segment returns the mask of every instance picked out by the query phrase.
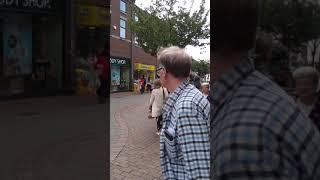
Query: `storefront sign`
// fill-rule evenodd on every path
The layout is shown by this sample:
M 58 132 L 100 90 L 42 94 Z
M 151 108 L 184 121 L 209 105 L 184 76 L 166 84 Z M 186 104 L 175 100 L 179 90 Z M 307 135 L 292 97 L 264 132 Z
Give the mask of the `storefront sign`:
M 108 23 L 109 9 L 104 7 L 89 6 L 83 5 L 79 5 L 77 8 L 77 23 L 78 25 L 89 26 L 95 26 L 97 27 L 102 26 L 106 26 L 110 23 Z
M 155 71 L 155 66 L 153 65 L 148 65 L 139 63 L 135 63 L 135 69 L 138 70 L 142 70 Z
M 0 8 L 11 9 L 27 10 L 42 11 L 46 12 L 49 11 L 54 11 L 58 10 L 58 3 L 60 2 L 57 0 L 0 0 Z M 62 1 L 60 0 L 60 1 L 61 3 Z
M 129 65 L 128 60 L 124 59 L 114 58 L 110 58 L 110 64 L 116 65 L 125 66 Z

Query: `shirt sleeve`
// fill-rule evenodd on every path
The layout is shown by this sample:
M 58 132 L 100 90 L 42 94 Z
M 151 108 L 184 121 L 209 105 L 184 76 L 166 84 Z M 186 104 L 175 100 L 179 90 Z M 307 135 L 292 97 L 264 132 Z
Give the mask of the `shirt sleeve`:
M 152 106 L 153 103 L 155 99 L 155 94 L 154 96 L 155 91 L 154 90 L 151 94 L 150 100 L 149 103 L 149 107 Z
M 188 178 L 189 179 L 210 179 L 210 155 L 209 132 L 209 128 L 206 120 L 202 117 L 204 117 L 203 113 L 197 105 L 191 105 L 185 104 L 177 110 L 178 120 L 177 126 L 178 138 L 178 142 L 181 149 L 183 161 Z
M 319 135 L 316 129 L 302 117 L 302 113 L 295 111 L 286 120 L 276 119 L 276 116 L 272 116 L 264 121 L 260 121 L 246 117 L 247 122 L 242 119 L 235 121 L 222 129 L 215 131 L 216 136 L 212 136 L 215 141 L 212 142 L 211 155 L 213 158 L 211 161 L 211 175 L 213 179 L 226 179 L 230 180 L 247 179 L 258 180 L 281 179 L 285 180 L 298 179 L 320 179 L 320 173 L 317 173 L 320 167 L 319 149 L 316 144 Z M 254 122 L 269 122 L 265 124 L 253 123 L 249 124 L 247 121 Z M 313 174 L 310 170 L 314 170 Z M 309 155 L 314 154 L 313 157 Z

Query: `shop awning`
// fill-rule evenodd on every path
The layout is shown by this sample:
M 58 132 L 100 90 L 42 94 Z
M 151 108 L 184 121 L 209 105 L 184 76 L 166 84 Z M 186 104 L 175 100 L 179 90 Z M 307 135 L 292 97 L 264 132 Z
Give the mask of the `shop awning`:
M 149 65 L 140 63 L 136 63 L 134 64 L 135 66 L 135 70 L 142 70 L 155 71 L 156 67 L 153 65 Z

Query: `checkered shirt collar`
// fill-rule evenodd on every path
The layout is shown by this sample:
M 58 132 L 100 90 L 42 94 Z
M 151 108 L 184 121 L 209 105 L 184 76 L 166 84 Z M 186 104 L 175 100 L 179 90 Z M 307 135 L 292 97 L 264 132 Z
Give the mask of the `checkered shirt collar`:
M 184 81 L 177 87 L 173 93 L 171 93 L 167 100 L 166 104 L 164 105 L 163 110 L 164 112 L 168 112 L 170 111 L 172 106 L 174 105 L 178 98 L 182 93 L 185 88 L 189 85 L 189 80 L 186 80 Z
M 254 68 L 252 64 L 249 59 L 242 62 L 242 63 L 235 66 L 234 66 L 232 70 L 222 75 L 220 79 L 213 86 L 212 91 L 210 91 L 210 95 L 208 98 L 211 103 L 216 106 L 218 106 L 222 104 L 230 97 L 231 97 L 234 92 L 240 85 L 242 81 L 242 80 L 246 79 L 254 70 Z

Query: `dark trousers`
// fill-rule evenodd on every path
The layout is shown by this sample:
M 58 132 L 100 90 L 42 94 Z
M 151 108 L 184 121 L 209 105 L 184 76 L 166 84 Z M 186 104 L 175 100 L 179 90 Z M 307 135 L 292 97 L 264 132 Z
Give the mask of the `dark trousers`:
M 157 124 L 157 130 L 159 131 L 162 127 L 162 122 L 163 120 L 162 115 L 156 118 Z
M 145 90 L 145 86 L 141 86 L 140 92 L 142 93 L 140 94 L 143 94 Z
M 99 80 L 100 78 L 100 86 L 97 90 L 97 95 L 102 98 L 107 98 L 108 92 L 108 81 L 100 77 Z

